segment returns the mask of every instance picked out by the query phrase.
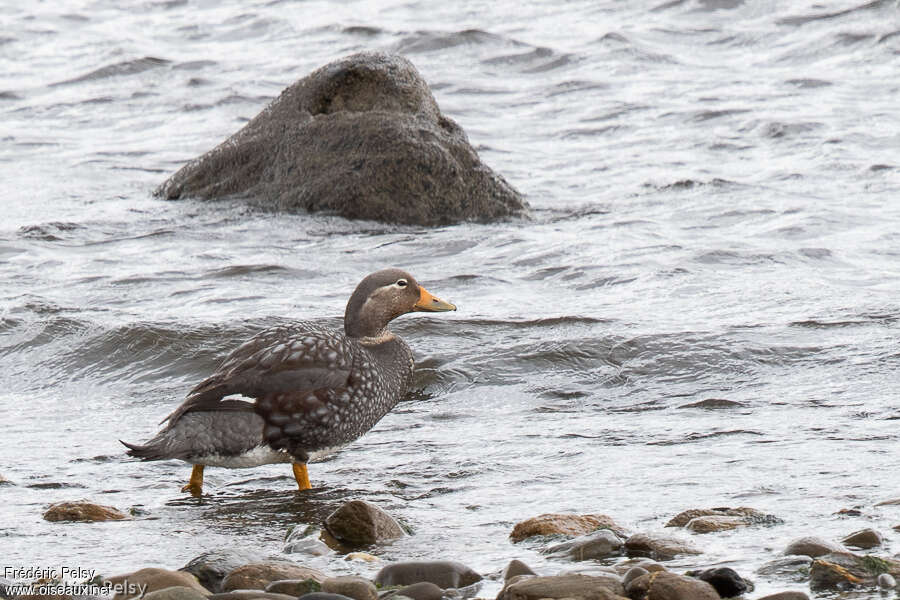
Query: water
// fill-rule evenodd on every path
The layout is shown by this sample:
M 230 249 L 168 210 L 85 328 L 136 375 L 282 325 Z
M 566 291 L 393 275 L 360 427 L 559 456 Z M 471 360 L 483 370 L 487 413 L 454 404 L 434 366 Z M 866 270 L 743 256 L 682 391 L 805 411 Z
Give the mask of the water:
M 107 1 L 6 3 L 0 37 L 0 282 L 0 472 L 17 485 L 0 487 L 5 565 L 52 565 L 65 561 L 111 574 L 148 566 L 177 568 L 205 549 L 236 545 L 277 553 L 290 524 L 319 521 L 345 499 L 359 497 L 378 503 L 408 523 L 416 535 L 372 551 L 383 559 L 456 558 L 489 575 L 517 556 L 546 574 L 572 566 L 546 560 L 534 545 L 513 546 L 506 540 L 514 522 L 546 511 L 603 512 L 636 531 L 656 531 L 676 512 L 693 507 L 749 505 L 784 518 L 784 524 L 692 538 L 707 554 L 673 562 L 677 569 L 727 563 L 746 576 L 801 534 L 838 538 L 867 525 L 884 532 L 895 551 L 899 510 L 873 504 L 900 495 L 897 445 L 900 289 L 900 115 L 900 16 L 897 1 L 792 3 L 719 1 L 507 3 L 347 2 L 145 2 L 126 8 Z M 233 203 L 163 202 L 149 195 L 171 172 L 240 128 L 287 85 L 328 61 L 366 48 L 402 52 L 419 67 L 445 113 L 461 123 L 484 160 L 526 195 L 533 207 L 532 221 L 420 229 L 318 216 L 264 214 Z M 365 273 L 390 265 L 405 266 L 434 293 L 460 306 L 453 315 L 413 315 L 395 323 L 417 356 L 416 391 L 368 435 L 310 472 L 316 491 L 297 496 L 285 465 L 242 471 L 209 469 L 206 498 L 198 502 L 178 492 L 190 469 L 178 462 L 139 464 L 127 458 L 117 440 L 141 441 L 230 348 L 263 327 L 288 319 L 324 318 L 337 326 L 350 290 Z M 40 516 L 51 502 L 81 498 L 136 511 L 136 521 L 91 525 L 46 523 Z M 302 561 L 334 573 L 373 574 L 377 568 L 332 556 Z M 682 408 L 710 397 L 740 402 L 733 409 Z M 756 577 L 758 594 L 797 586 Z M 861 506 L 862 517 L 839 518 L 835 511 Z M 493 580 L 481 592 L 489 598 L 499 587 Z

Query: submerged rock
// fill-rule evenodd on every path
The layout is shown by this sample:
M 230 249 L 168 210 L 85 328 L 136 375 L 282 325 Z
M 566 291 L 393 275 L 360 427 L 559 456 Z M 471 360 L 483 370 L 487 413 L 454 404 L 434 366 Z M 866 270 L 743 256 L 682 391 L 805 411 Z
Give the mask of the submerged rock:
M 620 579 L 614 576 L 593 576 L 578 574 L 566 574 L 564 575 L 531 577 L 512 581 L 504 587 L 498 595 L 496 600 L 539 600 L 545 598 L 559 599 L 564 598 L 570 598 L 582 600 L 618 600 L 623 598 L 625 591 Z
M 660 571 L 653 573 L 649 573 L 630 581 L 626 591 L 630 598 L 644 600 L 719 600 L 720 596 L 712 586 L 708 583 L 692 577 L 680 575 L 666 571 Z
M 171 200 L 186 197 L 213 199 L 239 194 L 255 204 L 277 210 L 325 211 L 353 219 L 372 219 L 385 222 L 424 225 L 444 225 L 468 220 L 487 221 L 524 213 L 527 206 L 519 193 L 481 161 L 460 126 L 441 113 L 427 85 L 410 61 L 398 55 L 364 52 L 330 63 L 286 88 L 281 95 L 237 133 L 214 149 L 184 166 L 157 189 L 155 194 Z
M 862 549 L 869 549 L 881 546 L 884 540 L 883 536 L 878 532 L 871 528 L 867 528 L 853 533 L 841 540 L 844 545 Z
M 772 560 L 760 566 L 755 572 L 760 575 L 779 577 L 789 579 L 797 582 L 806 581 L 808 577 L 808 571 L 813 559 L 805 555 L 789 555 Z
M 195 576 L 189 573 L 156 568 L 145 568 L 131 573 L 104 578 L 104 583 L 113 585 L 134 586 L 141 588 L 146 585 L 146 593 L 173 587 L 183 587 L 192 589 L 206 596 L 209 595 L 209 591 L 200 584 Z M 119 593 L 114 596 L 113 600 L 123 600 L 139 594 Z
M 625 550 L 629 557 L 646 557 L 656 560 L 670 560 L 679 555 L 697 555 L 703 553 L 687 542 L 675 538 L 653 534 L 634 534 L 625 541 Z
M 510 535 L 510 539 L 514 542 L 518 542 L 533 536 L 562 535 L 574 537 L 587 534 L 600 529 L 608 529 L 622 537 L 627 537 L 627 531 L 616 523 L 611 517 L 601 514 L 591 514 L 581 515 L 548 513 L 517 523 Z
M 840 589 L 846 589 L 858 586 L 873 587 L 877 585 L 878 577 L 882 574 L 888 574 L 892 576 L 900 576 L 900 561 L 868 555 L 862 556 L 847 552 L 834 552 L 817 558 L 811 563 L 809 584 L 812 591 Z
M 734 508 L 724 507 L 719 508 L 703 509 L 691 509 L 683 511 L 671 519 L 665 526 L 668 527 L 685 527 L 694 519 L 706 517 L 734 517 L 741 518 L 744 525 L 757 524 L 774 524 L 781 521 L 773 515 L 767 514 L 752 508 L 746 507 L 738 507 Z M 721 523 L 737 523 L 737 521 L 722 520 Z M 707 523 L 716 523 L 712 520 Z M 725 526 L 724 528 L 734 528 Z
M 311 579 L 321 583 L 329 577 L 320 571 L 285 561 L 267 561 L 265 562 L 248 564 L 238 567 L 230 572 L 222 582 L 222 589 L 227 592 L 235 590 L 264 590 L 272 581 L 289 580 L 302 580 Z
M 243 550 L 227 549 L 219 549 L 206 552 L 195 557 L 179 570 L 193 574 L 205 588 L 215 593 L 222 591 L 222 582 L 228 573 L 240 566 L 251 563 L 258 562 L 263 558 L 256 553 Z
M 95 504 L 85 501 L 75 501 L 73 502 L 63 502 L 52 504 L 42 517 L 46 520 L 52 522 L 65 521 L 94 522 L 131 519 L 132 518 L 113 507 Z
M 332 536 L 340 542 L 353 547 L 381 543 L 406 536 L 406 532 L 394 518 L 382 509 L 370 503 L 360 500 L 352 500 L 345 503 L 326 518 L 325 527 Z
M 383 567 L 376 575 L 375 582 L 379 587 L 392 586 L 404 586 L 421 582 L 430 582 L 444 589 L 466 587 L 482 580 L 482 576 L 464 564 L 453 561 L 408 561 L 394 563 Z

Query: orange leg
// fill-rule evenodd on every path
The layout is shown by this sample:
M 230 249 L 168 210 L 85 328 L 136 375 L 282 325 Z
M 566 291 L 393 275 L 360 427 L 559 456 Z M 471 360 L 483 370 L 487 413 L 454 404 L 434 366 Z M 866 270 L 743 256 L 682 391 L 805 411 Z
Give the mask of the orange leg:
M 307 465 L 304 463 L 295 463 L 292 464 L 293 473 L 298 485 L 299 490 L 305 490 L 312 489 L 309 479 Z
M 201 497 L 202 492 L 204 465 L 197 464 L 193 466 L 192 473 L 188 484 L 183 487 L 181 491 L 186 492 L 190 492 L 193 497 Z

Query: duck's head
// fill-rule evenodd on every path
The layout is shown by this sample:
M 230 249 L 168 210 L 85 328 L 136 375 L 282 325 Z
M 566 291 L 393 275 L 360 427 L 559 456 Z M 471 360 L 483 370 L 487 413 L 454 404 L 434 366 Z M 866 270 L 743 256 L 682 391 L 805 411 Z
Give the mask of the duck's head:
M 456 306 L 433 296 L 419 284 L 412 275 L 400 269 L 385 269 L 371 274 L 364 278 L 356 288 L 347 304 L 344 320 L 345 332 L 350 338 L 379 337 L 385 330 L 389 322 L 399 316 L 413 311 L 439 312 L 456 310 Z

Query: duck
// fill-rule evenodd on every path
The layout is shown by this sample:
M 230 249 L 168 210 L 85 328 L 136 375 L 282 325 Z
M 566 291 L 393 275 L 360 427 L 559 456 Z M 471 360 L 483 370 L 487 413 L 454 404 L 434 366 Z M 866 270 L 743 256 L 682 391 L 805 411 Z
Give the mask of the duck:
M 414 362 L 410 347 L 387 327 L 392 320 L 407 313 L 456 311 L 456 306 L 432 295 L 405 270 L 390 268 L 371 273 L 358 284 L 347 302 L 342 331 L 326 327 L 314 321 L 302 321 L 266 329 L 233 350 L 213 374 L 191 389 L 183 403 L 161 421 L 165 426 L 145 444 L 123 443 L 128 455 L 146 461 L 177 459 L 193 465 L 189 481 L 181 490 L 199 498 L 203 492 L 204 467 L 249 468 L 272 463 L 291 463 L 298 490 L 311 490 L 307 463 L 332 453 L 364 435 L 406 395 L 412 382 Z

